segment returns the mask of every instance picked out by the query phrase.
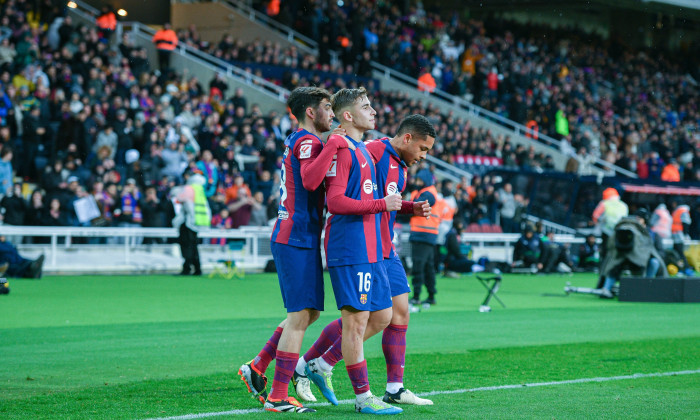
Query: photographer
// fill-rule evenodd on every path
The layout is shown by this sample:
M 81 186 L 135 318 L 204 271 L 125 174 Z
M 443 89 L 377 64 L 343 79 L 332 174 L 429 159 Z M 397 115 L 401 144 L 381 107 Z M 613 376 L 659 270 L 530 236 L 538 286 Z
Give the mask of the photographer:
M 663 263 L 663 259 L 654 245 L 654 242 L 646 225 L 644 213 L 639 212 L 634 216 L 622 218 L 615 228 L 607 243 L 607 253 L 601 267 L 601 275 L 605 280 L 600 294 L 601 298 L 613 298 L 612 287 L 619 279 L 621 272 L 626 269 L 632 271 L 633 275 L 645 274 L 648 278 L 656 275 L 663 277 L 668 275 L 666 268 Z

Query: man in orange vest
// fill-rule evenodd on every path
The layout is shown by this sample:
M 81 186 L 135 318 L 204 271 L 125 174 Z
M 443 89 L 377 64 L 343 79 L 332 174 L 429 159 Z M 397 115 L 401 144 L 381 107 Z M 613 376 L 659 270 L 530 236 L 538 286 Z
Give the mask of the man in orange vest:
M 673 248 L 678 254 L 680 258 L 684 263 L 685 270 L 684 274 L 689 275 L 695 275 L 685 256 L 685 246 L 684 241 L 688 235 L 692 221 L 690 215 L 690 209 L 688 205 L 679 205 L 674 210 L 672 214 L 672 227 L 671 227 L 673 243 Z
M 417 79 L 418 83 L 417 88 L 419 91 L 423 91 L 431 93 L 436 89 L 437 85 L 435 80 L 430 72 L 430 69 L 426 67 L 422 70 L 422 74 Z
M 429 305 L 435 304 L 436 283 L 434 263 L 435 247 L 437 241 L 441 210 L 437 201 L 438 194 L 430 172 L 424 170 L 418 172 L 416 182 L 419 188 L 411 193 L 411 201 L 419 202 L 427 200 L 432 208 L 430 217 L 415 216 L 410 219 L 410 234 L 411 252 L 413 265 L 412 269 L 413 277 L 413 297 L 409 302 L 414 305 L 421 303 Z M 421 302 L 420 295 L 424 283 L 428 292 L 428 298 Z
M 169 23 L 165 23 L 162 29 L 158 30 L 153 37 L 152 40 L 158 52 L 159 68 L 162 72 L 168 69 L 170 65 L 170 56 L 172 52 L 178 45 L 178 39 L 176 34 Z
M 100 35 L 101 40 L 105 40 L 109 44 L 111 37 L 112 33 L 116 30 L 117 22 L 117 17 L 113 10 L 108 5 L 104 5 L 101 10 L 101 14 L 96 18 L 96 25 L 99 29 Z

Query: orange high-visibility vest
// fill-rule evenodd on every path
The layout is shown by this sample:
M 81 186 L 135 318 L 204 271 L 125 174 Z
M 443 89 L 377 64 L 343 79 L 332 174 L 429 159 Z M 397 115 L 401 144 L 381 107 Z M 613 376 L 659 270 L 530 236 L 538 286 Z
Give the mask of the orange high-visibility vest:
M 426 72 L 418 78 L 418 84 L 417 89 L 420 91 L 426 91 L 432 93 L 436 89 L 437 85 L 435 80 L 430 73 Z
M 671 226 L 672 233 L 683 233 L 683 216 L 685 212 L 689 214 L 689 210 L 688 206 L 682 205 L 673 211 L 672 216 L 672 228 Z
M 96 24 L 100 29 L 113 31 L 116 30 L 117 22 L 116 15 L 112 12 L 111 12 L 98 16 L 96 20 Z
M 525 136 L 531 138 L 538 139 L 538 125 L 536 121 L 535 120 L 531 120 L 526 123 L 526 127 L 534 132 L 534 134 L 529 133 L 529 132 L 525 134 Z
M 152 41 L 157 49 L 164 50 L 173 51 L 176 47 L 178 43 L 178 39 L 176 33 L 171 29 L 161 29 L 153 36 Z
M 429 186 L 418 191 L 414 191 L 411 195 L 411 200 L 414 200 L 426 191 L 432 193 L 436 198 L 436 202 L 434 206 L 432 206 L 430 217 L 427 218 L 422 216 L 413 216 L 410 220 L 410 228 L 411 232 L 421 232 L 433 234 L 437 236 L 438 234 L 438 227 L 440 223 L 440 215 L 442 212 L 442 208 L 443 204 L 438 199 L 437 191 L 435 186 Z

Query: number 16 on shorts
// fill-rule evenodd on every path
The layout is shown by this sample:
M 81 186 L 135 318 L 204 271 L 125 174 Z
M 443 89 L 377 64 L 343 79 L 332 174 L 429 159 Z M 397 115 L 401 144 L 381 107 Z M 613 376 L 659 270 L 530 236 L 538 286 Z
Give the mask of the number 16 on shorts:
M 365 273 L 359 271 L 357 274 L 358 278 L 359 288 L 358 286 L 360 304 L 367 304 L 367 297 L 371 287 L 371 273 L 367 272 Z

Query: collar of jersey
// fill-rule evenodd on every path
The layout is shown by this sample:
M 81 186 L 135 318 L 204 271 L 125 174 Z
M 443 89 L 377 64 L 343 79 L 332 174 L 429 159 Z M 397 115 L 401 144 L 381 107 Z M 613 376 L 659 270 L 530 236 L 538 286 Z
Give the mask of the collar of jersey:
M 405 168 L 408 166 L 400 157 L 391 144 L 389 140 L 390 139 L 383 139 L 382 141 L 386 146 L 386 150 L 388 150 L 390 154 L 396 158 L 399 162 L 401 166 Z

